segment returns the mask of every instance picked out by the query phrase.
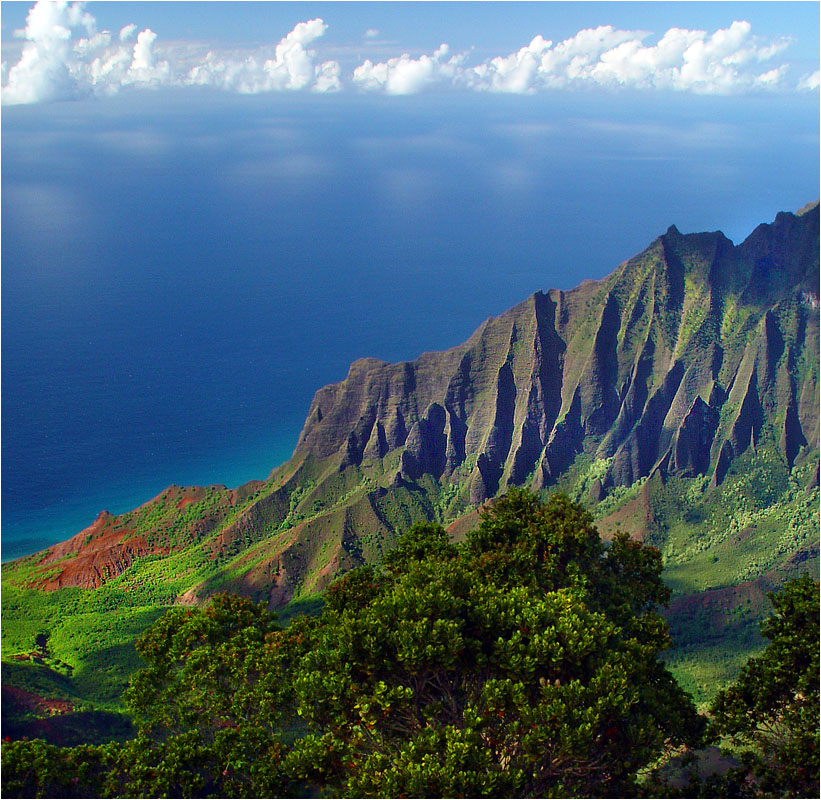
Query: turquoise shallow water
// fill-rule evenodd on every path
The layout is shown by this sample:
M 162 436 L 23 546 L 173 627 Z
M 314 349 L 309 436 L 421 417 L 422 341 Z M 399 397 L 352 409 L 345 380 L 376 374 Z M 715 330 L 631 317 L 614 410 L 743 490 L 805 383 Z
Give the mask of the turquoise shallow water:
M 91 523 L 101 508 L 120 513 L 151 498 L 170 483 L 238 483 L 265 476 L 292 451 L 314 390 L 344 377 L 350 362 L 364 355 L 399 361 L 462 342 L 488 315 L 497 314 L 541 288 L 570 288 L 585 278 L 600 278 L 674 223 L 684 232 L 720 228 L 736 241 L 781 209 L 797 208 L 818 193 L 817 98 L 677 98 L 669 106 L 641 96 L 490 98 L 233 97 L 194 91 L 3 109 L 2 128 L 2 559 L 7 560 L 69 536 Z
M 233 488 L 249 480 L 265 478 L 272 468 L 289 459 L 298 431 L 287 438 L 287 431 L 279 431 L 282 441 L 230 441 L 221 448 L 216 447 L 213 456 L 202 461 L 181 458 L 180 463 L 155 464 L 154 468 L 141 470 L 136 467 L 96 479 L 87 477 L 88 485 L 73 495 L 56 498 L 47 493 L 40 507 L 28 507 L 16 512 L 5 512 L 3 523 L 2 561 L 6 561 L 33 552 L 70 537 L 90 524 L 98 512 L 104 509 L 116 514 L 132 509 L 158 494 L 171 483 L 186 484 L 220 483 Z

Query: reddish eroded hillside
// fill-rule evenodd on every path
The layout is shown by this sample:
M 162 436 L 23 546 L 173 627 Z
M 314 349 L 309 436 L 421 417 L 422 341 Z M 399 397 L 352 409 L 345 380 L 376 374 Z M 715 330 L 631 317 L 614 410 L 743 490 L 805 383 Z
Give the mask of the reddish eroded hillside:
M 657 473 L 639 491 L 637 495 L 615 511 L 597 520 L 596 525 L 603 538 L 609 541 L 620 530 L 628 531 L 632 538 L 643 542 L 648 533 L 657 527 L 657 522 L 653 513 L 651 501 L 651 494 L 654 481 L 661 483 L 661 477 Z
M 752 580 L 729 586 L 718 587 L 674 597 L 667 608 L 662 611 L 669 624 L 672 637 L 678 647 L 690 647 L 696 644 L 703 646 L 720 642 L 733 634 L 740 635 L 751 623 L 766 616 L 771 606 L 766 594 L 778 586 L 776 574 L 770 573 Z
M 224 486 L 206 487 L 183 487 L 172 485 L 159 495 L 131 512 L 118 516 L 102 510 L 92 525 L 65 542 L 54 545 L 42 555 L 29 582 L 30 587 L 50 591 L 67 587 L 94 589 L 119 576 L 138 559 L 150 555 L 166 555 L 201 538 L 219 526 L 231 509 L 248 498 L 260 486 L 259 481 L 229 491 Z M 196 513 L 201 505 L 205 505 L 210 498 L 217 498 L 203 513 Z
M 251 481 L 230 491 L 224 485 L 204 486 L 170 486 L 158 495 L 134 510 L 117 516 L 103 510 L 91 525 L 71 538 L 31 557 L 34 568 L 25 581 L 28 587 L 48 591 L 69 587 L 96 589 L 125 572 L 138 559 L 151 555 L 167 555 L 201 541 L 214 561 L 233 547 L 244 548 L 257 534 L 256 527 L 263 528 L 266 522 L 278 523 L 288 511 L 287 493 L 275 492 L 273 496 L 256 498 L 265 482 Z M 229 522 L 235 509 L 246 507 L 240 516 Z
M 4 684 L 2 688 L 2 704 L 4 709 L 8 709 L 13 712 L 24 712 L 44 715 L 65 714 L 74 710 L 73 704 L 68 701 L 52 698 L 46 698 L 25 689 Z
M 712 588 L 699 593 L 676 597 L 670 602 L 670 616 L 684 616 L 691 619 L 706 611 L 712 625 L 720 626 L 727 622 L 723 616 L 738 606 L 750 604 L 764 607 L 768 602 L 766 594 L 775 587 L 771 576 L 762 576 L 754 580 L 741 583 L 737 585 Z
M 76 587 L 94 589 L 124 572 L 136 559 L 152 553 L 167 554 L 170 549 L 166 546 L 150 546 L 144 536 L 134 534 L 133 530 L 118 525 L 117 518 L 103 510 L 91 526 L 82 531 L 68 541 L 60 543 L 47 551 L 39 563 L 37 572 L 43 574 L 41 580 L 35 577 L 31 584 L 33 588 L 50 591 L 66 587 Z
M 464 540 L 467 533 L 478 526 L 480 522 L 479 509 L 473 509 L 466 514 L 456 519 L 447 526 L 446 530 L 453 540 L 458 542 Z
M 216 590 L 235 593 L 258 602 L 265 601 L 271 611 L 288 604 L 300 588 L 310 594 L 321 593 L 336 576 L 371 560 L 363 557 L 361 536 L 368 530 L 382 541 L 394 542 L 394 535 L 381 521 L 374 496 L 380 493 L 366 494 L 350 505 L 338 507 L 310 519 L 297 522 L 279 537 L 251 543 L 250 538 L 258 527 L 268 521 L 279 520 L 287 510 L 287 490 L 279 489 L 253 503 L 232 522 L 204 543 L 207 553 L 217 564 L 214 574 L 178 598 L 179 604 L 196 604 L 203 601 Z

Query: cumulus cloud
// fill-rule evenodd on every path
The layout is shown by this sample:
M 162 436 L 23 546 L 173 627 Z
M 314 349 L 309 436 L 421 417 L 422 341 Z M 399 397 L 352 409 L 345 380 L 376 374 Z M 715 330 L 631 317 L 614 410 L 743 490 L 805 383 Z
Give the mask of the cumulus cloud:
M 615 30 L 610 26 L 601 26 L 595 29 L 582 30 L 573 37 L 556 44 L 538 35 L 528 45 L 505 57 L 497 57 L 479 67 L 473 68 L 468 78 L 469 82 L 477 88 L 501 92 L 528 93 L 543 88 L 561 88 L 569 81 L 582 77 L 601 56 L 626 40 L 639 35 L 633 32 Z
M 304 46 L 324 34 L 328 26 L 319 18 L 300 23 L 277 45 L 274 59 L 268 59 L 263 66 L 278 88 L 301 89 L 309 85 L 314 77 L 314 65 L 310 54 Z
M 305 46 L 324 34 L 328 27 L 320 18 L 300 23 L 278 43 L 272 58 L 262 59 L 253 54 L 239 61 L 235 56 L 225 57 L 210 51 L 203 61 L 190 69 L 185 79 L 188 84 L 214 86 L 226 90 L 249 94 L 266 91 L 312 89 L 319 92 L 335 91 L 340 88 L 340 69 L 338 63 L 333 61 L 316 64 L 314 54 Z
M 351 85 L 361 91 L 403 95 L 435 89 L 524 94 L 584 87 L 672 90 L 708 94 L 724 94 L 781 88 L 818 91 L 819 72 L 796 79 L 781 57 L 790 44 L 790 39 L 766 40 L 754 35 L 750 23 L 741 20 L 713 32 L 672 27 L 654 41 L 652 33 L 636 30 L 621 30 L 608 25 L 578 31 L 575 35 L 556 43 L 540 34 L 514 52 L 471 64 L 468 53 L 452 54 L 446 43 L 432 53 L 413 56 L 407 53 L 375 63 L 368 58 L 344 76 L 338 61 L 320 61 L 311 45 L 326 33 L 328 27 L 320 18 L 300 22 L 279 41 L 267 47 L 226 52 L 190 43 L 164 45 L 155 31 L 129 23 L 117 33 L 97 29 L 97 23 L 81 2 L 39 0 L 28 13 L 20 58 L 14 65 L 2 64 L 2 103 L 7 104 L 63 100 L 92 95 L 104 96 L 145 87 L 205 85 L 233 92 L 303 91 L 332 92 Z M 373 27 L 365 30 L 364 39 L 374 39 L 380 32 Z
M 789 40 L 764 41 L 753 35 L 749 22 L 735 21 L 730 27 L 713 32 L 671 28 L 654 44 L 645 44 L 650 32 L 619 30 L 608 25 L 580 31 L 574 36 L 557 43 L 538 35 L 518 51 L 472 66 L 464 65 L 465 57 L 453 58 L 446 62 L 424 56 L 414 61 L 406 55 L 377 64 L 366 61 L 354 72 L 354 80 L 363 90 L 380 90 L 397 94 L 397 83 L 404 93 L 421 90 L 436 82 L 448 82 L 451 86 L 491 92 L 530 93 L 553 89 L 571 89 L 586 85 L 613 88 L 623 87 L 688 91 L 699 93 L 730 93 L 783 84 L 789 65 L 768 66 L 764 64 L 783 52 L 790 44 Z M 398 81 L 403 72 L 419 80 Z
M 65 2 L 45 2 L 41 0 L 29 11 L 22 36 L 27 40 L 18 63 L 9 69 L 7 83 L 3 90 L 3 101 L 13 103 L 28 103 L 77 96 L 80 92 L 75 76 L 76 66 L 71 39 L 73 29 L 84 29 L 89 37 L 94 35 L 94 19 L 77 4 L 69 5 Z
M 170 72 L 170 64 L 166 61 L 157 61 L 153 49 L 153 45 L 157 37 L 156 33 L 149 29 L 145 29 L 138 34 L 136 43 L 133 48 L 132 60 L 125 77 L 123 83 L 134 83 L 162 85 L 167 82 Z
M 417 58 L 413 58 L 407 53 L 387 61 L 374 64 L 368 59 L 353 71 L 353 83 L 365 90 L 382 90 L 389 94 L 412 94 L 437 84 L 451 84 L 459 82 L 464 56 L 459 55 L 448 58 L 449 48 L 447 44 L 443 44 L 431 55 L 424 54 Z
M 18 63 L 3 70 L 2 103 L 7 104 L 30 103 L 70 99 L 91 95 L 112 95 L 124 88 L 197 85 L 208 85 L 231 91 L 251 93 L 267 91 L 309 89 L 322 92 L 338 90 L 341 84 L 341 72 L 337 61 L 318 63 L 315 54 L 306 46 L 324 34 L 327 27 L 321 19 L 300 22 L 273 47 L 241 55 L 224 55 L 211 51 L 192 62 L 190 58 L 173 58 L 181 51 L 159 46 L 157 33 L 147 28 L 138 32 L 137 24 L 125 25 L 116 36 L 108 31 L 97 31 L 95 18 L 85 10 L 82 2 L 39 0 L 28 13 L 26 28 L 20 34 L 26 40 Z

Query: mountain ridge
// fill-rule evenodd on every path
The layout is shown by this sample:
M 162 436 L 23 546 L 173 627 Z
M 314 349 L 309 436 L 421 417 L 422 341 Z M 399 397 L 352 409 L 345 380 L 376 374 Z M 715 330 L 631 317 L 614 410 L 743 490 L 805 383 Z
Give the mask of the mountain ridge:
M 742 305 L 748 295 L 757 294 L 763 303 L 774 299 L 761 274 L 772 283 L 775 269 L 817 304 L 817 287 L 806 285 L 812 263 L 800 245 L 798 254 L 774 252 L 768 239 L 772 227 L 762 224 L 737 249 L 722 233 L 681 235 L 673 226 L 638 256 L 626 262 L 603 281 L 587 282 L 570 291 L 538 292 L 500 316 L 486 320 L 466 343 L 447 351 L 424 354 L 414 361 L 391 364 L 368 358 L 353 363 L 345 380 L 317 391 L 293 456 L 325 458 L 345 448 L 341 469 L 366 457 L 381 458 L 396 447 L 406 447 L 397 478 L 415 480 L 423 474 L 448 475 L 472 453 L 479 459 L 471 477 L 471 504 L 493 496 L 501 479 L 520 484 L 532 468 L 542 471 L 533 484 L 540 489 L 565 467 L 569 449 L 581 453 L 580 436 L 605 436 L 598 449 L 600 456 L 617 458 L 604 486 L 630 484 L 667 459 L 670 470 L 702 472 L 707 465 L 699 463 L 696 445 L 712 437 L 719 423 L 720 392 L 735 400 L 742 390 L 741 410 L 711 450 L 709 464 L 718 484 L 734 454 L 744 451 L 746 430 L 759 427 L 750 383 L 759 383 L 758 365 L 765 371 L 766 392 L 784 345 L 773 312 L 766 310 L 763 361 L 731 364 L 729 380 L 718 381 L 726 354 L 716 322 L 718 314 L 711 295 L 706 308 L 688 308 L 699 324 L 682 344 L 682 330 L 689 321 L 683 312 L 685 281 L 709 280 L 712 287 L 733 289 L 738 276 L 718 268 L 727 262 L 751 260 L 744 251 L 756 246 L 765 252 L 755 259 L 751 279 L 736 296 Z M 792 394 L 785 408 L 784 446 L 790 459 L 807 440 L 805 428 L 817 439 L 817 414 Z M 497 350 L 495 418 L 483 419 L 481 407 L 472 426 L 464 407 L 491 382 L 474 368 L 493 349 Z M 663 291 L 662 311 L 649 321 L 681 326 L 673 342 L 669 331 L 648 331 L 637 355 L 623 341 L 643 322 L 648 291 Z M 574 307 L 598 290 L 608 296 L 596 311 L 598 326 L 593 337 L 579 337 L 571 318 Z M 652 286 L 645 280 L 634 303 L 619 303 L 616 292 L 634 277 L 637 265 L 655 259 Z M 522 338 L 533 342 L 531 386 L 511 373 Z M 646 443 L 659 424 L 669 450 L 649 455 Z M 678 404 L 674 419 L 654 420 L 654 406 Z M 711 383 L 691 386 L 699 369 L 708 371 Z M 688 267 L 685 271 L 677 252 L 692 244 Z M 781 213 L 773 226 L 789 226 L 797 217 Z M 689 348 L 697 351 L 688 372 L 682 367 Z M 525 395 L 530 408 L 511 406 L 512 398 Z M 417 386 L 429 387 L 420 409 Z M 647 385 L 649 375 L 665 379 Z M 634 357 L 620 359 L 617 348 Z M 512 460 L 499 461 L 502 449 Z M 511 430 L 522 433 L 514 444 Z M 628 325 L 618 323 L 629 312 Z M 462 383 L 473 388 L 466 396 Z M 523 319 L 532 309 L 535 319 Z M 583 377 L 574 374 L 581 363 Z

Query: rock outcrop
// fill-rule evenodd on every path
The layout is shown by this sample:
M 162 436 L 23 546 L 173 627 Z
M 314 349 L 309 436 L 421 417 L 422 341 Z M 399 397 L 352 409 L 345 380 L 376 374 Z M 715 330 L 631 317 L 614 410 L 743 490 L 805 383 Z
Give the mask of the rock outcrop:
M 471 504 L 480 503 L 510 484 L 550 485 L 581 452 L 612 461 L 600 489 L 631 484 L 656 470 L 688 477 L 707 473 L 718 486 L 735 458 L 758 444 L 768 426 L 790 468 L 818 435 L 818 206 L 801 216 L 781 212 L 772 225 L 761 225 L 737 248 L 720 233 L 683 235 L 674 227 L 603 281 L 586 282 L 573 291 L 538 293 L 499 317 L 488 319 L 465 344 L 443 353 L 427 353 L 415 361 L 392 365 L 371 358 L 355 362 L 345 380 L 317 391 L 293 458 L 339 459 L 339 469 L 398 454 L 397 480 L 416 482 L 424 475 L 463 486 Z

